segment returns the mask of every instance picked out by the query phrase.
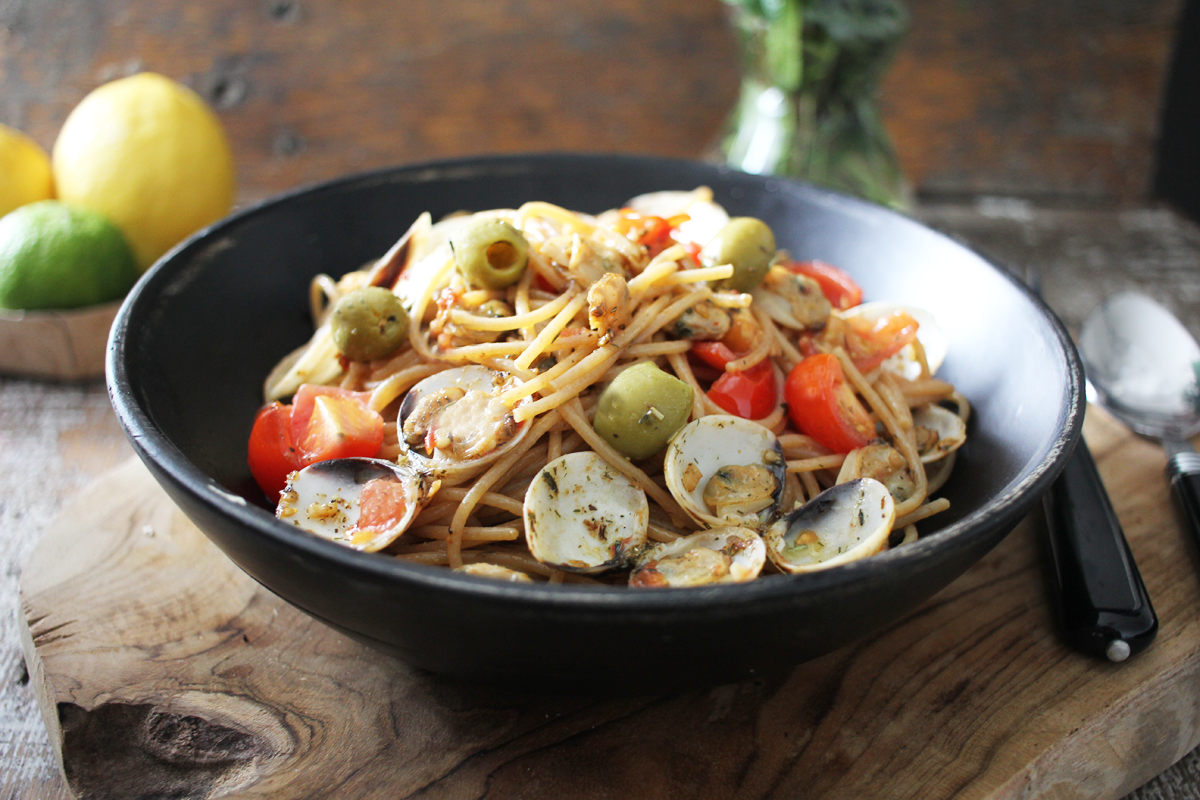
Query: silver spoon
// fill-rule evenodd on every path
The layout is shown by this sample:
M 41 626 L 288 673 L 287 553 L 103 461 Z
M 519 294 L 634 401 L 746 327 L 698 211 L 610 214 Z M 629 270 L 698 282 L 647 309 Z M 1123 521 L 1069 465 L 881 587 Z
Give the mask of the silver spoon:
M 1100 400 L 1116 416 L 1136 432 L 1162 440 L 1169 456 L 1184 452 L 1195 452 L 1188 439 L 1200 431 L 1200 391 L 1197 386 L 1197 371 L 1200 367 L 1200 346 L 1183 325 L 1166 309 L 1148 297 L 1134 292 L 1124 292 L 1110 297 L 1088 316 L 1081 329 L 1079 349 L 1088 377 Z
M 1198 385 L 1200 346 L 1189 332 L 1168 310 L 1142 294 L 1126 292 L 1111 296 L 1086 318 L 1081 330 L 1079 351 L 1098 400 L 1135 432 L 1161 440 L 1168 457 L 1167 474 L 1185 512 L 1193 534 L 1200 542 L 1200 457 L 1188 440 L 1200 431 L 1200 389 Z

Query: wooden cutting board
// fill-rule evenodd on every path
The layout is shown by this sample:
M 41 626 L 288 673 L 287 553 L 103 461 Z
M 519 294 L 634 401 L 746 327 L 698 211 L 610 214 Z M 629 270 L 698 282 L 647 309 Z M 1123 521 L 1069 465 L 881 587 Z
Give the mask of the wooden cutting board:
M 136 460 L 123 464 L 83 492 L 44 535 L 21 579 L 27 663 L 47 727 L 69 786 L 78 797 L 699 798 L 1118 798 L 1163 770 L 1200 742 L 1200 557 L 1180 526 L 1164 477 L 1162 452 L 1093 409 L 1085 429 L 1161 620 L 1160 634 L 1149 650 L 1121 665 L 1093 661 L 1064 648 L 1053 630 L 1042 571 L 1044 528 L 1039 510 L 959 580 L 889 629 L 781 676 L 691 693 L 672 693 L 670 675 L 646 675 L 655 695 L 624 699 L 548 696 L 460 684 L 420 672 L 356 644 L 292 608 L 239 571 L 184 518 Z

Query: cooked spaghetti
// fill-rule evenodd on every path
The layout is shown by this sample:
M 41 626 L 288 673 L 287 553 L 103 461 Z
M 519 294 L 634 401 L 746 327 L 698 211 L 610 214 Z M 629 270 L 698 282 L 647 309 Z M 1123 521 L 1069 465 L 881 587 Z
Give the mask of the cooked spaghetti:
M 704 187 L 691 192 L 663 192 L 632 199 L 625 207 L 593 216 L 534 201 L 513 209 L 456 215 L 434 223 L 426 213 L 385 256 L 339 279 L 319 275 L 312 283 L 313 338 L 273 369 L 250 443 L 250 468 L 284 521 L 354 548 L 499 579 L 626 583 L 636 587 L 688 586 L 823 569 L 916 540 L 918 523 L 950 505 L 933 496 L 947 479 L 964 436 L 970 406 L 952 385 L 933 377 L 946 348 L 932 317 L 910 306 L 861 302 L 861 290 L 839 269 L 777 251 L 771 229 L 756 218 L 730 218 Z

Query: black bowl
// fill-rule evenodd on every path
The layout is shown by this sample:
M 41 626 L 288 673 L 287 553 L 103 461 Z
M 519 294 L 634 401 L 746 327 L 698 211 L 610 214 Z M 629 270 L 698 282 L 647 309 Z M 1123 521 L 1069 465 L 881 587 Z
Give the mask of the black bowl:
M 177 504 L 233 561 L 275 594 L 350 636 L 428 670 L 473 679 L 568 687 L 648 687 L 655 677 L 671 676 L 672 685 L 723 682 L 820 656 L 897 619 L 956 578 L 1010 532 L 1058 473 L 1080 434 L 1083 411 L 1080 363 L 1062 323 L 1026 289 L 971 251 L 901 215 L 811 186 L 690 162 L 618 156 L 537 155 L 466 160 L 383 170 L 303 189 L 240 212 L 188 240 L 147 273 L 126 300 L 114 325 L 108 363 L 109 390 L 118 418 L 143 461 Z M 925 524 L 918 543 L 809 576 L 773 577 L 742 585 L 652 592 L 494 582 L 353 551 L 275 521 L 248 473 L 245 447 L 265 376 L 278 359 L 311 336 L 307 302 L 309 279 L 320 271 L 338 276 L 385 252 L 419 213 L 511 207 L 535 198 L 590 213 L 614 207 L 638 193 L 708 185 L 731 214 L 762 217 L 793 256 L 830 261 L 853 274 L 869 298 L 904 301 L 932 310 L 949 336 L 951 350 L 939 375 L 955 383 L 975 406 L 969 436 L 944 494 L 952 508 Z

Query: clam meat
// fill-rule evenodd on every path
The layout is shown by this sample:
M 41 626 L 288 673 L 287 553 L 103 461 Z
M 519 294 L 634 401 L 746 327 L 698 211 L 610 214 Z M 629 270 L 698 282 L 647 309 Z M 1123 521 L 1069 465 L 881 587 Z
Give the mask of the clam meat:
M 481 366 L 465 366 L 439 372 L 419 382 L 410 389 L 401 404 L 398 417 L 400 447 L 424 469 L 451 483 L 459 483 L 477 474 L 486 466 L 517 445 L 528 431 L 529 423 L 516 423 L 511 410 L 500 398 L 501 393 L 516 382 L 515 378 Z
M 772 432 L 755 422 L 730 415 L 710 415 L 692 421 L 678 431 L 668 445 L 664 462 L 664 475 L 668 489 L 688 515 L 697 522 L 708 527 L 745 524 L 756 525 L 768 519 L 777 507 L 786 471 L 786 464 L 778 440 Z
M 760 536 L 753 530 L 742 527 L 726 527 L 701 531 L 673 541 L 656 545 L 645 552 L 630 576 L 629 586 L 636 588 L 689 587 L 721 583 L 735 583 L 753 580 L 758 576 L 766 561 L 766 548 Z
M 760 308 L 777 323 L 789 328 L 799 330 L 821 330 L 832 312 L 831 304 L 822 291 L 820 286 L 813 278 L 794 273 L 782 266 L 774 266 L 769 269 L 761 284 L 751 291 L 755 306 Z
M 843 483 L 856 478 L 871 478 L 883 484 L 896 502 L 902 502 L 912 496 L 916 489 L 916 478 L 910 465 L 900 452 L 889 444 L 880 440 L 851 451 L 847 456 L 838 475 L 838 483 Z

